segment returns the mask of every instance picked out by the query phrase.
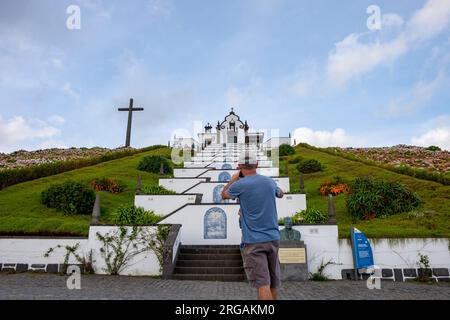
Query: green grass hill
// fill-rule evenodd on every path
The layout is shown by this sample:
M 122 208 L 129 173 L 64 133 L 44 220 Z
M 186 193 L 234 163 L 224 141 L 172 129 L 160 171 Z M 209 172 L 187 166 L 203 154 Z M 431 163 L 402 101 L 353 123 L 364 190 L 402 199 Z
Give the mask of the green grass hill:
M 149 151 L 48 177 L 22 183 L 0 190 L 0 235 L 60 235 L 87 236 L 89 228 L 90 216 L 69 216 L 48 208 L 40 203 L 40 194 L 50 184 L 73 180 L 88 183 L 95 178 L 102 177 L 118 179 L 126 184 L 126 190 L 119 194 L 112 194 L 101 190 L 102 222 L 108 223 L 113 212 L 120 204 L 133 203 L 137 177 L 140 173 L 144 185 L 158 184 L 159 175 L 138 171 L 137 166 L 140 160 L 147 155 L 162 155 L 167 156 L 171 153 L 167 147 Z M 350 181 L 359 176 L 371 176 L 402 183 L 415 192 L 424 200 L 424 204 L 417 215 L 403 213 L 385 218 L 378 218 L 366 221 L 353 221 L 346 209 L 345 199 L 346 195 L 339 195 L 334 198 L 340 237 L 348 237 L 350 226 L 354 226 L 366 233 L 370 237 L 382 238 L 429 237 L 450 237 L 450 187 L 434 182 L 418 179 L 376 167 L 297 145 L 295 155 L 289 157 L 301 156 L 305 159 L 316 159 L 326 166 L 323 172 L 307 174 L 304 176 L 308 207 L 314 207 L 326 212 L 327 206 L 327 198 L 319 194 L 318 190 L 321 183 L 338 175 Z M 291 180 L 291 191 L 299 191 L 299 174 L 295 168 L 296 164 L 289 164 L 289 176 Z M 280 163 L 281 172 L 284 171 L 284 159 Z

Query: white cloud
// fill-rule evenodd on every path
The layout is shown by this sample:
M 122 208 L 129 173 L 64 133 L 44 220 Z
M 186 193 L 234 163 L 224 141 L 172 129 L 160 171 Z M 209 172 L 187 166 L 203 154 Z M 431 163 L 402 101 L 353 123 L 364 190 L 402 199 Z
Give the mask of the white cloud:
M 411 114 L 415 112 L 419 109 L 423 107 L 432 97 L 437 89 L 440 87 L 443 82 L 444 77 L 441 72 L 436 78 L 429 82 L 419 82 L 414 85 L 412 91 L 408 97 L 401 97 L 390 101 L 387 106 L 380 109 L 380 112 L 383 117 L 393 117 L 407 115 Z
M 340 85 L 344 84 L 353 78 L 356 78 L 366 73 L 381 64 L 393 61 L 407 50 L 407 45 L 403 38 L 398 38 L 389 42 L 383 42 L 379 41 L 365 44 L 360 42 L 361 34 L 352 33 L 340 42 L 336 43 L 334 51 L 329 54 L 327 68 L 327 76 L 328 80 L 335 84 Z
M 21 144 L 37 139 L 42 139 L 56 136 L 60 134 L 60 130 L 40 120 L 26 119 L 21 116 L 16 116 L 8 120 L 4 120 L 0 115 L 0 151 L 5 152 L 10 152 L 22 148 Z
M 50 59 L 50 61 L 54 67 L 58 69 L 62 69 L 63 67 L 63 61 L 61 59 L 57 58 L 54 58 Z
M 424 122 L 417 131 L 421 133 L 419 136 L 415 136 L 411 138 L 411 144 L 416 145 L 427 147 L 431 145 L 436 145 L 442 148 L 450 151 L 450 114 L 444 114 L 437 117 Z
M 242 105 L 245 98 L 243 94 L 236 88 L 234 87 L 232 87 L 228 89 L 226 93 L 225 99 L 227 106 L 233 107 L 237 107 Z
M 403 18 L 399 15 L 394 13 L 389 13 L 387 14 L 383 14 L 382 17 L 382 28 L 388 28 L 399 27 L 403 26 L 404 22 Z
M 337 128 L 332 131 L 315 131 L 309 128 L 305 127 L 301 127 L 296 129 L 295 129 L 292 135 L 292 138 L 295 139 L 296 143 L 305 142 L 314 146 L 323 147 L 337 147 L 353 146 L 361 144 L 361 139 L 357 139 L 347 134 L 343 128 Z
M 61 87 L 61 91 L 65 94 L 73 98 L 77 99 L 81 96 L 80 95 L 77 91 L 73 89 L 71 84 L 67 82 Z
M 291 89 L 292 92 L 297 96 L 301 97 L 305 97 L 309 92 L 311 83 L 307 80 L 298 80 Z
M 433 145 L 439 146 L 443 149 L 450 150 L 450 125 L 445 127 L 439 127 L 428 131 L 418 137 L 413 137 L 410 142 L 415 145 L 427 147 Z
M 408 51 L 413 45 L 436 36 L 446 28 L 450 22 L 450 1 L 446 0 L 428 0 L 422 8 L 416 11 L 412 18 L 407 22 L 406 27 L 402 27 L 404 24 L 402 18 L 395 14 L 386 14 L 382 16 L 384 27 L 389 33 L 393 27 L 401 27 L 402 30 L 396 34 L 390 34 L 383 30 L 382 32 L 390 37 L 382 37 L 373 32 L 361 33 L 353 33 L 347 36 L 341 41 L 337 42 L 334 49 L 329 53 L 327 65 L 327 79 L 332 83 L 338 85 L 343 85 L 354 78 L 358 78 L 363 75 L 382 65 L 389 64 Z M 373 37 L 374 39 L 363 42 L 362 37 Z
M 46 140 L 41 143 L 40 142 L 39 148 L 42 149 L 59 148 L 64 149 L 68 147 L 65 145 L 64 141 L 60 140 L 56 140 L 50 139 L 52 140 Z
M 50 123 L 57 125 L 61 125 L 65 123 L 65 119 L 62 117 L 58 115 L 53 115 L 48 119 Z
M 147 4 L 148 11 L 149 11 L 152 16 L 158 16 L 166 18 L 170 16 L 172 13 L 174 9 L 174 5 L 172 1 L 170 0 L 149 0 Z
M 450 1 L 446 0 L 429 0 L 420 10 L 416 11 L 407 26 L 407 33 L 410 40 L 426 40 L 437 35 L 446 28 L 450 21 Z

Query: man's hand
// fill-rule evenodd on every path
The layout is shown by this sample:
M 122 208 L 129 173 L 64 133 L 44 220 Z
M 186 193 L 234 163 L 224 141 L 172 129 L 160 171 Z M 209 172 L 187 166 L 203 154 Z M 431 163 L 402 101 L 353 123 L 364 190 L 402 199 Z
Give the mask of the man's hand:
M 240 171 L 236 172 L 238 173 L 233 174 L 230 180 L 227 184 L 223 189 L 221 196 L 223 200 L 231 199 L 228 194 L 227 191 L 231 184 L 232 184 L 238 180 L 239 180 L 239 175 Z
M 239 180 L 239 175 L 240 171 L 236 172 L 238 173 L 233 174 L 229 182 L 230 182 L 230 184 L 238 180 Z

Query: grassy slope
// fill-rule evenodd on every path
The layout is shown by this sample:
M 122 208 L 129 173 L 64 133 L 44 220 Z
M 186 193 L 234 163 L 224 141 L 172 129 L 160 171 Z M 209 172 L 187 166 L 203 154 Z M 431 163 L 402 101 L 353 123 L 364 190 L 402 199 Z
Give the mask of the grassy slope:
M 425 213 L 424 217 L 411 218 L 405 213 L 382 219 L 375 219 L 371 221 L 359 221 L 353 222 L 351 216 L 346 212 L 345 195 L 340 195 L 334 198 L 340 237 L 350 237 L 349 226 L 354 226 L 364 232 L 370 237 L 450 237 L 450 186 L 444 186 L 438 183 L 418 179 L 360 163 L 298 146 L 296 150 L 296 155 L 300 155 L 306 159 L 313 158 L 323 163 L 326 167 L 324 172 L 309 174 L 305 175 L 305 186 L 307 197 L 307 206 L 315 207 L 326 212 L 327 208 L 327 198 L 319 195 L 318 191 L 320 184 L 338 175 L 346 179 L 351 180 L 358 176 L 370 176 L 400 182 L 406 185 L 412 190 L 416 191 L 426 203 L 422 209 Z M 288 166 L 291 185 L 291 190 L 299 190 L 299 173 L 295 168 L 296 164 L 292 164 Z M 284 162 L 280 163 L 280 167 L 284 172 Z
M 15 185 L 0 191 L 0 233 L 57 234 L 87 235 L 90 217 L 86 216 L 66 216 L 40 204 L 40 193 L 49 184 L 72 179 L 87 182 L 96 177 L 109 177 L 121 180 L 128 186 L 122 194 L 115 195 L 105 192 L 101 192 L 102 220 L 108 223 L 108 218 L 117 206 L 124 203 L 133 203 L 137 175 L 142 174 L 143 184 L 157 184 L 158 175 L 141 172 L 136 169 L 138 163 L 143 156 L 154 154 L 168 154 L 168 149 L 160 149 L 72 171 L 57 175 Z M 318 193 L 319 186 L 323 181 L 328 180 L 337 175 L 350 180 L 357 176 L 372 175 L 377 177 L 401 182 L 417 192 L 425 202 L 423 210 L 433 212 L 423 217 L 409 219 L 405 213 L 384 219 L 377 219 L 370 221 L 359 221 L 353 224 L 351 217 L 346 213 L 345 195 L 335 196 L 335 203 L 340 237 L 349 237 L 349 226 L 353 225 L 365 232 L 369 237 L 450 237 L 450 187 L 436 183 L 417 179 L 321 152 L 299 147 L 297 147 L 297 154 L 307 158 L 317 159 L 327 166 L 324 172 L 305 175 L 305 184 L 308 206 L 316 207 L 324 211 L 327 211 L 327 199 Z M 296 164 L 290 164 L 289 169 L 292 191 L 298 190 L 299 175 L 295 168 Z M 284 162 L 280 162 L 280 168 L 284 169 Z
M 169 155 L 169 149 L 164 148 L 138 154 L 128 157 L 103 163 L 93 166 L 75 170 L 15 185 L 0 191 L 0 234 L 14 233 L 41 234 L 80 235 L 84 236 L 88 234 L 90 216 L 70 216 L 62 214 L 53 209 L 49 209 L 40 203 L 40 194 L 44 188 L 50 184 L 62 182 L 68 180 L 75 180 L 87 183 L 97 177 L 106 177 L 119 179 L 128 186 L 123 193 L 115 195 L 104 191 L 100 192 L 102 213 L 102 220 L 107 222 L 110 215 L 118 205 L 134 202 L 134 196 L 137 177 L 140 173 L 144 185 L 157 183 L 158 175 L 136 170 L 138 162 L 145 156 L 159 154 Z

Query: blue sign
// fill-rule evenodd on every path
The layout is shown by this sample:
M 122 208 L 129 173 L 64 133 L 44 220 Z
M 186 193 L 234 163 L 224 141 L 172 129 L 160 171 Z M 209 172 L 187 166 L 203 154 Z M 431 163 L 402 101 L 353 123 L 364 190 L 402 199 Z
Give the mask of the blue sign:
M 356 270 L 360 269 L 364 269 L 374 265 L 374 261 L 373 256 L 371 245 L 366 237 L 362 232 L 355 228 L 351 228 L 351 238 L 353 255 L 355 268 Z
M 232 169 L 232 168 L 231 164 L 227 163 L 224 163 L 221 168 L 222 169 Z
M 221 193 L 222 193 L 224 187 L 225 186 L 220 184 L 220 185 L 215 186 L 213 190 L 213 202 L 216 203 L 226 203 L 229 201 L 227 200 L 222 199 Z
M 230 181 L 231 177 L 230 173 L 229 173 L 225 171 L 224 171 L 220 173 L 218 177 L 218 181 L 221 182 L 226 182 Z
M 204 219 L 204 239 L 227 239 L 227 219 L 225 211 L 223 209 L 216 207 L 212 207 L 205 212 Z

